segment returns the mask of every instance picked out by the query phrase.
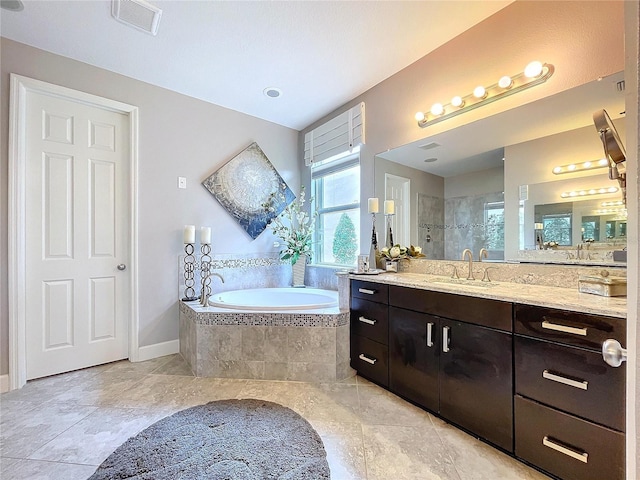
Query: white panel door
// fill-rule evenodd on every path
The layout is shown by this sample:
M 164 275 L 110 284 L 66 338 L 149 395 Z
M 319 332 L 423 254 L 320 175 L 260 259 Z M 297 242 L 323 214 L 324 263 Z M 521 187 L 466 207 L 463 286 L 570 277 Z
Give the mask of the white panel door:
M 27 380 L 121 359 L 128 357 L 128 324 L 130 276 L 126 268 L 129 258 L 129 118 L 124 114 L 36 92 L 28 92 L 26 111 L 26 326 Z
M 395 214 L 390 218 L 391 222 L 393 237 L 393 243 L 408 247 L 411 243 L 410 236 L 410 179 L 389 174 L 385 174 L 385 200 L 394 200 Z M 389 225 L 384 225 L 387 229 Z

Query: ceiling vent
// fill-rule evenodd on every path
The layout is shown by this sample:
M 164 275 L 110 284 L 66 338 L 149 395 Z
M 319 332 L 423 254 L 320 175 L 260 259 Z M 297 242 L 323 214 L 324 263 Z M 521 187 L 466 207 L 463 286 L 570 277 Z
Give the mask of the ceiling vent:
M 154 6 L 143 0 L 112 0 L 112 16 L 117 20 L 127 25 L 155 36 L 157 34 L 162 11 L 160 8 Z
M 418 146 L 418 148 L 425 150 L 429 150 L 435 148 L 440 147 L 441 145 L 435 142 L 430 142 L 432 143 L 423 144 Z

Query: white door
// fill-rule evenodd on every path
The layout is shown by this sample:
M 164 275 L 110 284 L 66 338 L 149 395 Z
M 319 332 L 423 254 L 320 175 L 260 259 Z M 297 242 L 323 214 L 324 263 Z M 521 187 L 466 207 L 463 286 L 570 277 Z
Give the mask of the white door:
M 26 287 L 25 317 L 27 380 L 121 359 L 128 357 L 129 291 L 131 281 L 127 265 L 130 259 L 129 176 L 129 117 L 121 113 L 37 92 L 28 92 L 26 99 L 25 149 L 26 257 L 25 283 Z
M 410 179 L 390 174 L 385 174 L 385 200 L 394 200 L 395 214 L 390 218 L 392 229 L 393 239 L 393 243 L 408 247 L 411 243 L 410 236 Z

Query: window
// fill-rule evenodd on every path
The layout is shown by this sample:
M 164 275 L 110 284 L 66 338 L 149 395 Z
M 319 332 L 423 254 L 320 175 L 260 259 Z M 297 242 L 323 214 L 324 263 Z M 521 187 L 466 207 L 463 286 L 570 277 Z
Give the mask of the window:
M 318 213 L 314 238 L 314 263 L 347 266 L 355 266 L 360 247 L 360 176 L 359 153 L 351 154 L 331 158 L 322 162 L 314 163 L 311 170 L 312 182 L 312 192 L 315 202 L 315 207 Z
M 488 202 L 484 204 L 485 227 L 485 245 L 488 250 L 502 252 L 504 251 L 504 201 L 500 202 Z M 503 253 L 501 258 L 504 258 Z
M 558 245 L 567 246 L 572 245 L 572 237 L 571 233 L 572 225 L 572 219 L 571 214 L 550 214 L 542 216 L 544 228 L 543 231 L 545 242 L 554 241 L 558 243 Z

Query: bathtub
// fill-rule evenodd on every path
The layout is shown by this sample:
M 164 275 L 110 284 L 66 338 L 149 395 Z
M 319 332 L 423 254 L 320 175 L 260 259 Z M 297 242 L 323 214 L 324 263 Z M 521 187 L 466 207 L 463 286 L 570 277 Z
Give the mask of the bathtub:
M 338 293 L 334 291 L 311 288 L 259 288 L 257 289 L 236 290 L 213 294 L 209 300 L 209 304 L 214 307 L 239 310 L 246 310 L 266 312 L 296 310 L 310 310 L 330 308 L 338 305 Z
M 261 288 L 214 293 L 210 299 L 210 306 L 204 307 L 197 302 L 180 302 L 180 352 L 196 376 L 247 379 L 289 380 L 311 382 L 330 382 L 343 380 L 355 374 L 349 364 L 349 310 L 339 308 L 338 292 L 313 288 Z

